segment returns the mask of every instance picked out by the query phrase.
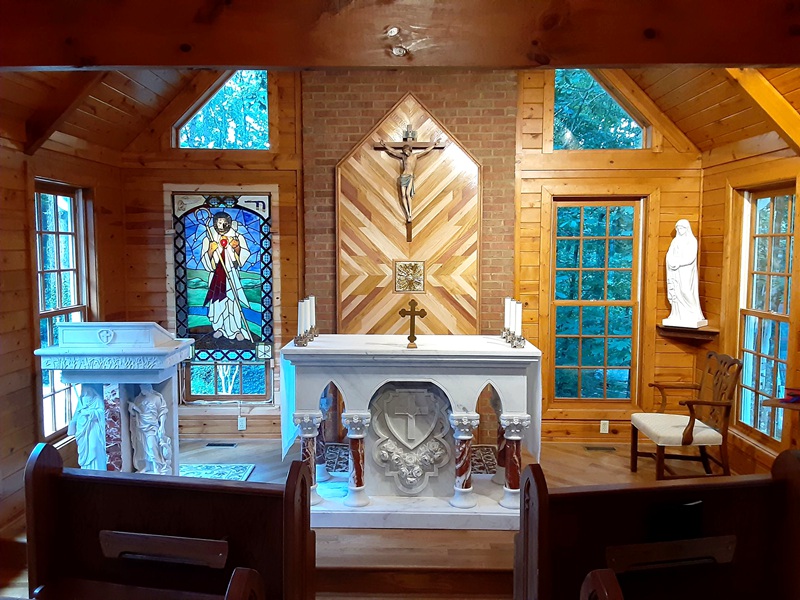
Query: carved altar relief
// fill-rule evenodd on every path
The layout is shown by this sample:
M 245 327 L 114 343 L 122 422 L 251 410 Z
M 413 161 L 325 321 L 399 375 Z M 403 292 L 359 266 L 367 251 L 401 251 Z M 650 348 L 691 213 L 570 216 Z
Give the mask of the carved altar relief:
M 377 468 L 376 476 L 366 478 L 368 487 L 371 479 L 377 480 L 385 490 L 369 491 L 374 495 L 385 493 L 387 480 L 393 483 L 392 494 L 421 495 L 440 495 L 435 491 L 442 487 L 451 491 L 454 478 L 452 469 L 444 469 L 452 460 L 453 437 L 449 421 L 449 404 L 443 394 L 432 391 L 433 385 L 420 384 L 413 386 L 385 386 L 383 392 L 378 394 L 371 404 L 372 424 L 368 435 L 373 436 L 372 459 Z
M 398 334 L 406 330 L 396 312 L 408 303 L 407 293 L 415 293 L 429 315 L 417 334 L 474 334 L 478 333 L 481 169 L 477 161 L 413 95 L 407 94 L 387 113 L 386 117 L 355 146 L 336 166 L 338 306 L 338 333 Z M 440 141 L 439 145 L 415 164 L 413 179 L 413 215 L 406 214 L 398 197 L 399 160 L 382 150 L 381 140 L 401 140 L 409 126 L 417 133 L 419 140 Z M 399 285 L 395 265 L 423 264 L 425 279 L 401 278 Z M 414 235 L 406 235 L 409 224 Z

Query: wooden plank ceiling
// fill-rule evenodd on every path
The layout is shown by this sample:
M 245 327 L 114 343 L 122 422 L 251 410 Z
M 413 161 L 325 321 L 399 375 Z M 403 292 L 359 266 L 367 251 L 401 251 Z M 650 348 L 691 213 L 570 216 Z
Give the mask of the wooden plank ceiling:
M 194 76 L 194 71 L 183 69 L 143 70 L 111 71 L 104 73 L 66 114 L 62 116 L 54 131 L 64 135 L 59 137 L 64 141 L 74 138 L 103 147 L 121 151 L 127 147 L 162 111 Z M 57 97 L 68 93 L 72 79 L 81 73 L 45 71 L 39 72 L 0 72 L 0 114 L 28 123 Z
M 713 147 L 759 135 L 772 130 L 764 114 L 730 82 L 724 70 L 692 67 L 627 69 L 629 75 L 670 119 L 679 127 L 699 149 L 704 151 Z
M 769 132 L 774 129 L 763 110 L 731 80 L 725 69 L 698 67 L 648 67 L 624 69 L 630 77 L 668 118 L 702 151 Z M 105 72 L 80 101 L 56 125 L 52 138 L 67 144 L 73 139 L 119 151 L 125 150 L 193 79 L 198 71 L 186 69 L 138 69 Z M 0 72 L 0 117 L 28 124 L 37 119 L 45 108 L 53 104 L 53 98 L 76 87 L 73 79 L 80 74 L 66 71 L 36 71 L 14 72 Z M 795 110 L 800 111 L 800 68 L 764 68 L 759 71 Z

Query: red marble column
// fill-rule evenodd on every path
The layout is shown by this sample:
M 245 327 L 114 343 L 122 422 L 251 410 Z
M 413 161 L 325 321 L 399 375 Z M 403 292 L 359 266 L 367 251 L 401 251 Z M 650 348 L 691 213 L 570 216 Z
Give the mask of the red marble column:
M 343 503 L 347 506 L 358 507 L 368 505 L 370 500 L 365 491 L 364 469 L 365 453 L 364 438 L 372 417 L 369 412 L 352 413 L 344 412 L 342 416 L 342 423 L 347 428 L 349 443 L 349 468 L 348 493 Z
M 505 430 L 503 426 L 498 423 L 497 436 L 497 463 L 498 467 L 505 468 L 506 464 L 506 451 L 505 453 L 506 445 Z
M 500 502 L 501 506 L 519 511 L 519 496 L 521 465 L 521 442 L 524 430 L 530 426 L 531 420 L 530 416 L 526 414 L 515 414 L 507 415 L 503 414 L 501 418 L 501 424 L 505 430 L 506 447 L 505 452 L 506 457 L 504 495 Z
M 312 412 L 306 413 L 294 413 L 294 423 L 300 427 L 301 433 L 301 459 L 308 467 L 311 473 L 311 505 L 319 504 L 322 500 L 317 491 L 316 470 L 316 443 L 322 416 L 321 412 Z
M 450 417 L 450 423 L 454 430 L 455 448 L 456 457 L 455 464 L 456 470 L 455 474 L 454 495 L 450 501 L 451 505 L 460 508 L 471 508 L 477 504 L 477 500 L 472 493 L 471 460 L 473 429 L 479 425 L 479 415 L 475 413 L 452 413 Z
M 123 471 L 122 444 L 122 417 L 123 403 L 120 395 L 119 384 L 107 384 L 103 386 L 103 395 L 105 407 L 106 421 L 106 450 L 108 457 L 107 470 L 112 471 Z
M 505 473 L 505 487 L 511 490 L 518 490 L 520 486 L 521 464 L 521 444 L 520 440 L 508 440 L 506 447 L 506 457 L 507 461 Z
M 349 479 L 348 486 L 354 488 L 364 488 L 364 462 L 365 458 L 364 451 L 364 438 L 349 438 L 349 448 L 350 452 L 349 459 Z
M 316 456 L 317 438 L 315 437 L 303 435 L 301 439 L 301 460 L 310 467 L 312 486 L 316 485 L 315 454 Z
M 461 489 L 469 489 L 472 487 L 471 466 L 471 461 L 472 439 L 455 439 L 456 466 L 456 471 L 455 486 Z

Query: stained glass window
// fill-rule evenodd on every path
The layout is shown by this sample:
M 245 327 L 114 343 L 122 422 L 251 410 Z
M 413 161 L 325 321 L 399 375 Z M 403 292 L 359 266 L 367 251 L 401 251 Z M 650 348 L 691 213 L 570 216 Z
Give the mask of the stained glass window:
M 271 232 L 270 227 L 270 194 L 253 194 L 240 196 L 174 194 L 173 199 L 175 231 L 176 307 L 177 335 L 195 339 L 194 357 L 190 364 L 187 389 L 187 398 L 218 397 L 261 400 L 271 396 L 271 363 L 274 338 L 273 324 Z

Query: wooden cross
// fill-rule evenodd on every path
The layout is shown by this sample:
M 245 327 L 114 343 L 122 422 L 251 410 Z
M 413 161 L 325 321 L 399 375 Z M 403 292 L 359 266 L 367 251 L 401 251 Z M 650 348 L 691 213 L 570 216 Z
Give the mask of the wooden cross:
M 418 338 L 415 334 L 415 318 L 418 317 L 423 318 L 427 316 L 427 312 L 423 309 L 416 311 L 418 304 L 413 298 L 409 303 L 410 310 L 404 309 L 399 310 L 399 315 L 402 317 L 410 317 L 410 334 L 408 337 L 409 343 L 406 348 L 418 348 L 414 341 Z
M 416 142 L 416 132 L 411 129 L 411 124 L 404 133 L 402 142 L 385 142 L 381 140 L 380 144 L 375 144 L 373 149 L 387 152 L 390 156 L 401 161 L 402 170 L 397 182 L 399 198 L 405 215 L 406 227 L 406 238 L 407 242 L 412 242 L 412 206 L 411 202 L 414 195 L 415 174 L 417 159 L 435 149 L 444 149 L 444 144 L 440 143 L 438 138 L 432 142 Z

